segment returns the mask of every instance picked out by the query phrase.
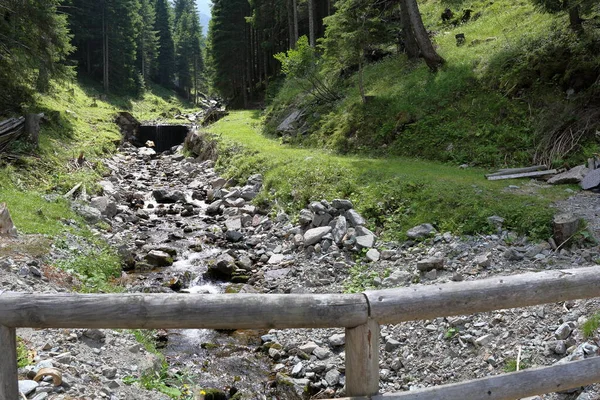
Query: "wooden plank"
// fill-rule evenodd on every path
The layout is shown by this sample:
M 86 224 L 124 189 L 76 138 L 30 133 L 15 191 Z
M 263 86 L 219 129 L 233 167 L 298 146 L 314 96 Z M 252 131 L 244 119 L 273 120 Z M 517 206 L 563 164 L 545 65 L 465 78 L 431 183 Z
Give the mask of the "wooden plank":
M 345 347 L 346 360 L 345 361 L 346 369 L 345 373 L 346 377 L 346 394 L 350 396 L 368 396 L 377 394 L 379 389 L 379 355 L 380 327 L 374 319 L 369 319 L 367 323 L 353 328 L 346 328 L 345 335 L 346 342 Z
M 353 327 L 367 323 L 368 317 L 368 304 L 363 294 L 344 295 L 340 294 L 289 295 L 269 294 L 225 294 L 213 295 L 191 294 L 26 294 L 8 292 L 0 294 L 0 324 L 15 327 L 50 328 L 108 328 L 183 329 L 187 328 L 230 329 L 308 328 L 327 327 Z
M 17 352 L 16 329 L 0 325 L 0 350 L 1 354 L 0 359 L 0 399 L 13 399 L 15 400 L 19 398 L 17 367 Z
M 504 175 L 490 176 L 487 177 L 488 180 L 496 180 L 513 179 L 531 177 L 536 177 L 555 174 L 558 172 L 555 168 L 551 170 L 548 170 L 532 172 L 521 173 Z
M 509 276 L 499 276 L 481 280 L 428 285 L 413 285 L 409 287 L 365 292 L 368 298 L 371 311 L 371 317 L 381 324 L 390 324 L 413 320 L 431 319 L 437 317 L 469 314 L 480 312 L 558 302 L 567 300 L 600 297 L 600 266 L 564 270 L 555 270 Z
M 544 165 L 538 165 L 536 166 L 527 167 L 521 168 L 515 168 L 501 169 L 496 172 L 484 175 L 487 177 L 494 176 L 496 176 L 507 175 L 521 173 L 533 172 L 543 170 L 547 170 L 548 168 Z
M 562 391 L 600 382 L 600 356 L 589 359 L 571 362 L 559 365 L 533 369 L 463 382 L 401 393 L 392 393 L 372 397 L 372 400 L 433 400 L 437 399 L 452 400 L 478 399 L 495 400 L 511 400 L 553 392 Z

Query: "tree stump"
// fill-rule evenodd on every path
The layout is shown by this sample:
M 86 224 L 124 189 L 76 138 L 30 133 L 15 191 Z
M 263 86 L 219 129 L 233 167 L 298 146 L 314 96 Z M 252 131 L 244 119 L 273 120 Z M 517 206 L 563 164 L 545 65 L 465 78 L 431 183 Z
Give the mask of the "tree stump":
M 574 214 L 566 213 L 564 214 L 560 214 L 555 216 L 553 220 L 553 237 L 556 243 L 559 247 L 563 245 L 577 233 L 580 227 L 581 220 L 573 215 Z
M 26 114 L 25 117 L 25 132 L 26 136 L 30 142 L 34 147 L 38 149 L 39 143 L 40 121 L 44 114 Z
M 7 207 L 5 203 L 0 203 L 0 236 L 4 236 L 17 237 L 17 231 L 14 225 Z

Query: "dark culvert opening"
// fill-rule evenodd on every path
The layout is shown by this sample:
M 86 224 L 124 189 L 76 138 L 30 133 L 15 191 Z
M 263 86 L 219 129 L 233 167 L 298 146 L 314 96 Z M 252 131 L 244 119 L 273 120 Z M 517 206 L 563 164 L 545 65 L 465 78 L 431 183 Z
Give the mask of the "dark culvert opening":
M 162 152 L 184 143 L 184 141 L 189 131 L 190 127 L 185 125 L 140 125 L 138 131 L 137 139 L 144 145 L 148 140 L 154 142 L 154 150 L 158 152 Z

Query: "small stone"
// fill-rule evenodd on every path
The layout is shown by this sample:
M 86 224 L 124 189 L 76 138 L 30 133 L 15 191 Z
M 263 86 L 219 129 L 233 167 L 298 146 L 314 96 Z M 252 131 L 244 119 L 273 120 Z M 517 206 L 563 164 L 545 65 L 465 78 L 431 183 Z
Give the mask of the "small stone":
M 18 390 L 26 396 L 34 392 L 39 385 L 39 383 L 35 381 L 31 380 L 19 380 L 18 383 Z
M 444 259 L 440 257 L 431 257 L 417 262 L 417 268 L 418 270 L 423 272 L 432 270 L 437 269 L 443 269 L 444 265 Z
M 312 342 L 308 342 L 298 347 L 298 349 L 307 354 L 312 354 L 312 353 L 318 346 L 316 343 Z
M 120 387 L 121 385 L 115 380 L 110 380 L 104 385 L 111 389 L 116 389 Z
M 353 208 L 353 204 L 350 200 L 342 199 L 334 199 L 332 202 L 332 207 L 339 210 L 349 210 Z
M 569 323 L 564 323 L 558 327 L 554 334 L 556 339 L 559 340 L 564 340 L 570 336 L 572 329 Z
M 429 223 L 425 223 L 412 228 L 407 231 L 407 237 L 414 240 L 426 238 L 437 232 L 435 228 Z
M 493 340 L 494 336 L 490 334 L 488 334 L 475 339 L 475 345 L 480 346 L 485 346 L 490 343 Z
M 349 209 L 345 214 L 345 216 L 349 223 L 354 227 L 362 226 L 366 224 L 366 220 L 357 212 L 353 209 Z
M 340 372 L 336 369 L 334 368 L 326 373 L 325 378 L 326 383 L 327 381 L 328 386 L 334 386 L 338 384 L 340 380 Z
M 487 218 L 487 220 L 489 224 L 497 227 L 501 227 L 504 223 L 505 219 L 499 216 L 495 215 Z
M 513 248 L 508 248 L 504 253 L 504 257 L 509 261 L 519 261 L 524 259 L 524 254 L 518 251 Z
M 299 214 L 299 223 L 302 225 L 307 225 L 311 223 L 314 217 L 314 215 L 310 210 L 306 209 L 302 209 Z
M 400 342 L 392 338 L 388 338 L 385 345 L 385 351 L 390 352 L 391 352 L 398 348 L 401 344 Z
M 273 347 L 271 347 L 268 352 L 269 356 L 270 357 L 275 360 L 279 360 L 282 356 L 282 352 L 280 350 Z
M 372 261 L 370 262 L 375 262 L 379 261 L 380 257 L 380 254 L 378 250 L 374 249 L 371 249 L 367 251 L 366 256 L 367 260 Z
M 225 235 L 227 241 L 230 242 L 235 243 L 239 242 L 243 239 L 244 235 L 241 232 L 233 230 L 228 230 Z
M 100 341 L 104 340 L 106 336 L 106 334 L 102 331 L 98 329 L 88 329 L 83 332 L 83 336 L 84 336 L 93 340 Z
M 107 367 L 102 370 L 102 375 L 108 379 L 114 379 L 116 376 L 117 372 L 117 368 L 111 367 Z
M 145 257 L 146 262 L 151 265 L 158 267 L 164 267 L 169 266 L 173 264 L 173 260 L 171 256 L 167 253 L 159 250 L 151 250 Z
M 304 235 L 304 242 L 305 246 L 313 245 L 317 243 L 326 235 L 331 232 L 332 228 L 329 226 L 323 226 L 325 227 L 320 227 L 307 230 Z
M 373 247 L 375 243 L 375 236 L 369 235 L 365 235 L 361 236 L 357 236 L 356 239 L 356 244 L 359 249 L 364 249 Z
M 297 362 L 299 363 L 295 364 L 291 372 L 291 376 L 296 378 L 300 378 L 304 375 L 303 372 L 304 369 L 303 364 L 302 362 Z
M 484 253 L 486 254 L 481 254 L 476 256 L 474 260 L 475 264 L 482 267 L 487 268 L 491 267 L 491 258 L 490 260 L 491 253 Z
M 343 346 L 345 343 L 345 335 L 343 334 L 335 334 L 331 336 L 328 338 L 330 345 L 335 346 Z
M 329 358 L 331 355 L 331 351 L 325 348 L 319 347 L 318 347 L 314 349 L 312 353 L 319 359 L 322 360 Z
M 269 264 L 278 264 L 285 260 L 285 256 L 282 254 L 274 254 L 269 258 L 268 263 Z

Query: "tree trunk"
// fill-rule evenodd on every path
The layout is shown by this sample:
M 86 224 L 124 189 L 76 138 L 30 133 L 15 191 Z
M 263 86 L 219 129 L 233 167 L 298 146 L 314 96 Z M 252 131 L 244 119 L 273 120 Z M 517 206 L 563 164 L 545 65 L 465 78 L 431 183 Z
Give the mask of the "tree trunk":
M 294 31 L 294 11 L 293 11 L 295 0 L 288 0 L 287 3 L 287 17 L 288 21 L 289 41 L 289 48 L 295 48 L 296 44 L 294 38 L 295 38 Z
M 359 89 L 361 97 L 362 103 L 362 104 L 366 104 L 367 100 L 366 99 L 364 87 L 364 74 L 363 61 L 364 55 L 362 51 L 361 50 L 361 54 L 359 58 L 359 65 L 358 63 L 359 69 L 358 73 L 359 77 Z
M 105 3 L 103 6 L 102 24 L 103 38 L 103 85 L 105 92 L 109 92 L 109 56 L 108 51 L 109 53 L 108 36 L 107 29 Z
M 411 26 L 410 19 L 407 8 L 403 2 L 402 3 L 400 10 L 401 23 L 402 27 L 401 39 L 404 45 L 404 49 L 409 59 L 414 59 L 419 57 L 419 47 L 415 39 Z
M 569 19 L 570 23 L 570 27 L 574 32 L 579 33 L 583 32 L 582 20 L 580 16 L 580 6 L 577 4 L 571 4 L 574 2 L 570 1 L 568 4 Z
M 406 8 L 413 34 L 421 52 L 421 55 L 430 69 L 434 72 L 438 70 L 446 61 L 436 52 L 425 28 L 417 5 L 416 0 L 401 0 L 401 5 Z
M 299 38 L 299 28 L 298 15 L 298 11 L 297 0 L 293 0 L 293 10 L 294 30 L 294 48 Z
M 314 4 L 314 0 L 308 0 L 308 7 L 309 29 L 309 42 L 311 47 L 315 47 L 316 42 L 315 41 L 315 35 Z

